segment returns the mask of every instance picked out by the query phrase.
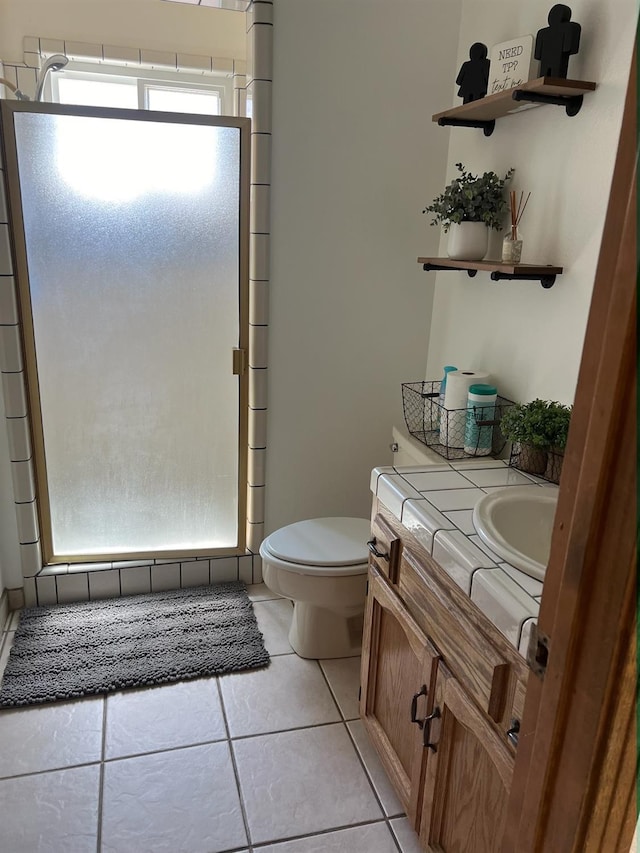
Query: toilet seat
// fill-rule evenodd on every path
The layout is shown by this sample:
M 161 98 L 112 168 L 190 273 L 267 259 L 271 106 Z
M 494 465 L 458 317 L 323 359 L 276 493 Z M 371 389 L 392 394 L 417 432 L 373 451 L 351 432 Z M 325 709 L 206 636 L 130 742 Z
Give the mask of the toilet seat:
M 368 519 L 338 517 L 313 519 L 297 522 L 277 530 L 265 539 L 261 546 L 260 551 L 264 559 L 281 568 L 301 574 L 325 576 L 356 575 L 366 573 L 368 566 L 368 556 L 367 541 L 370 535 L 370 523 Z

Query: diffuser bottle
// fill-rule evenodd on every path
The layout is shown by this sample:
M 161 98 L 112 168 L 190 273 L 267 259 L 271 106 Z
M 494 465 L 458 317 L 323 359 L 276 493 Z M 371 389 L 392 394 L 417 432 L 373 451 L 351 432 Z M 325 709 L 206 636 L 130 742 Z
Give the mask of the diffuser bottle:
M 510 228 L 505 234 L 502 247 L 502 261 L 505 263 L 518 264 L 521 262 L 523 241 L 519 229 L 515 228 Z

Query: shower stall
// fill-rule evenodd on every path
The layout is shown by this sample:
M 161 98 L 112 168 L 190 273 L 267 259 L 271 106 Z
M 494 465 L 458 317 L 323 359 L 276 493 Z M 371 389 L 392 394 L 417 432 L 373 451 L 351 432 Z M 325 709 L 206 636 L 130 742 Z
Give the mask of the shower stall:
M 21 345 L 28 386 L 28 417 L 44 564 L 49 564 L 243 553 L 245 543 L 247 428 L 248 265 L 249 119 L 64 106 L 23 101 L 3 101 L 2 135 Z

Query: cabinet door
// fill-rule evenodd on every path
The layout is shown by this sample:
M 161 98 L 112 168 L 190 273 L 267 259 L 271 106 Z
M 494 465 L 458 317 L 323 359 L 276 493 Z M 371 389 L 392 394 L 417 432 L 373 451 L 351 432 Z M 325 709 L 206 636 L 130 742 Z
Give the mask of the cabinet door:
M 448 853 L 494 853 L 499 849 L 504 827 L 513 769 L 513 759 L 486 715 L 481 712 L 442 663 L 438 671 L 434 701 L 433 720 L 427 723 L 428 754 L 422 803 L 421 840 L 427 850 Z
M 438 659 L 438 654 L 386 581 L 374 567 L 370 567 L 368 593 L 363 643 L 360 711 L 362 719 L 411 822 L 417 828 L 418 807 L 423 765 L 423 720 L 430 713 Z

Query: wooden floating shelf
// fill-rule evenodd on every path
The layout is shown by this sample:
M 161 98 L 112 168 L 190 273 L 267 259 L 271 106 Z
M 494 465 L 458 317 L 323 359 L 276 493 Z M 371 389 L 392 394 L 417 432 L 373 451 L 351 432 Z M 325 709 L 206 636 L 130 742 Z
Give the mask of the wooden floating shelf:
M 418 257 L 418 263 L 422 264 L 425 271 L 466 271 L 470 277 L 474 277 L 478 271 L 490 272 L 492 281 L 509 280 L 531 280 L 540 281 L 543 288 L 547 289 L 553 286 L 556 276 L 563 273 L 563 268 L 550 265 L 510 264 L 490 260 L 474 261 L 464 261 L 438 257 Z
M 519 86 L 487 96 L 478 100 L 456 106 L 432 116 L 432 120 L 442 126 L 467 126 L 484 128 L 485 135 L 489 136 L 493 131 L 496 119 L 545 104 L 552 104 L 564 106 L 568 115 L 573 116 L 580 110 L 584 95 L 595 90 L 597 84 L 594 82 L 545 77 L 528 81 Z

